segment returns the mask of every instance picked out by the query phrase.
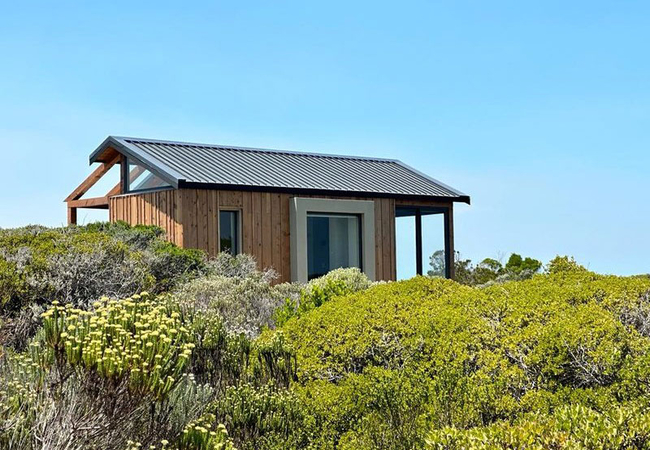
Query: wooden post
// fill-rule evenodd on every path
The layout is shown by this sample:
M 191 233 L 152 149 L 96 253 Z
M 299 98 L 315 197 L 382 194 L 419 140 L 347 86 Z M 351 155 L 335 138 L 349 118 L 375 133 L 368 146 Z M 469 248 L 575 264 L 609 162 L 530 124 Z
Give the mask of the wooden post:
M 454 241 L 453 218 L 453 205 L 451 205 L 444 211 L 444 223 L 445 245 L 445 276 L 450 279 L 455 279 L 455 271 L 454 262 L 455 258 Z
M 67 217 L 68 215 L 68 225 L 76 225 L 77 223 L 77 208 L 68 206 L 67 210 L 68 212 Z
M 416 271 L 417 275 L 423 275 L 423 259 L 422 236 L 422 216 L 420 208 L 416 208 L 415 223 L 416 252 Z

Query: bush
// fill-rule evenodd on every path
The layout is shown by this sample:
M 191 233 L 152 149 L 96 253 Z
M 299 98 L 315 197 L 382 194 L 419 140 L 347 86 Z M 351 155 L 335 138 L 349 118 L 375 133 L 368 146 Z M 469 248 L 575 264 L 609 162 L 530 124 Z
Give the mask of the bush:
M 194 250 L 184 250 L 162 240 L 162 230 L 156 227 L 132 226 L 122 223 L 101 223 L 80 227 L 53 228 L 33 227 L 0 231 L 0 305 L 5 313 L 12 313 L 32 304 L 49 304 L 53 299 L 85 307 L 102 296 L 123 298 L 144 290 L 155 293 L 165 291 L 186 279 L 202 272 L 206 267 L 206 257 L 202 252 Z
M 562 449 L 566 448 L 611 449 L 641 449 L 650 447 L 650 415 L 646 407 L 633 404 L 614 407 L 608 412 L 601 412 L 579 405 L 561 407 L 551 415 L 533 414 L 513 423 L 501 422 L 485 427 L 468 430 L 448 428 L 432 431 L 427 438 L 427 449 L 469 449 L 473 450 L 498 448 L 519 449 Z
M 317 428 L 313 433 L 326 447 L 359 448 L 422 448 L 428 431 L 435 437 L 442 430 L 470 430 L 467 436 L 480 436 L 481 430 L 490 430 L 537 413 L 548 419 L 558 408 L 573 407 L 593 411 L 605 422 L 618 413 L 612 408 L 648 395 L 650 340 L 621 320 L 630 316 L 629 311 L 647 303 L 650 279 L 603 276 L 580 270 L 537 276 L 527 281 L 508 282 L 479 289 L 461 286 L 448 280 L 419 277 L 411 280 L 375 286 L 362 292 L 336 298 L 284 325 L 280 331 L 296 354 L 298 379 L 294 386 Z M 445 448 L 467 448 L 463 440 L 457 445 L 429 439 Z M 505 438 L 494 445 L 503 448 L 509 441 Z M 645 424 L 630 433 L 645 433 Z
M 281 326 L 293 317 L 297 317 L 320 306 L 324 303 L 337 296 L 342 296 L 366 289 L 372 284 L 365 274 L 361 272 L 358 268 L 340 268 L 334 270 L 323 276 L 310 281 L 305 287 L 300 290 L 299 297 L 293 296 L 286 297 L 283 307 L 278 309 L 275 314 L 276 325 Z
M 180 249 L 162 239 L 162 230 L 156 227 L 132 227 L 123 223 L 110 224 L 101 223 L 80 227 L 53 228 L 33 227 L 0 231 L 0 334 L 3 345 L 22 350 L 41 322 L 34 312 L 46 307 L 55 300 L 78 307 L 85 308 L 101 297 L 124 298 L 143 291 L 157 293 L 166 291 L 207 271 L 208 267 L 206 256 L 201 251 Z
M 106 299 L 95 304 L 95 309 L 90 311 L 54 304 L 43 316 L 43 325 L 26 353 L 16 354 L 10 352 L 3 357 L 0 374 L 0 447 L 5 448 L 91 448 L 124 449 L 128 436 L 149 444 L 166 437 L 179 435 L 189 419 L 199 416 L 212 397 L 212 388 L 197 385 L 186 372 L 193 344 L 177 307 L 144 294 L 120 301 Z
M 292 295 L 290 286 L 274 286 L 270 283 L 278 276 L 271 269 L 263 272 L 256 270 L 253 257 L 242 255 L 235 257 L 221 253 L 209 266 L 209 274 L 179 286 L 174 293 L 174 298 L 181 304 L 183 309 L 196 315 L 215 315 L 219 317 L 228 332 L 236 334 L 242 333 L 250 338 L 256 337 L 264 328 L 274 326 L 273 316 L 276 309 L 284 302 L 287 295 Z

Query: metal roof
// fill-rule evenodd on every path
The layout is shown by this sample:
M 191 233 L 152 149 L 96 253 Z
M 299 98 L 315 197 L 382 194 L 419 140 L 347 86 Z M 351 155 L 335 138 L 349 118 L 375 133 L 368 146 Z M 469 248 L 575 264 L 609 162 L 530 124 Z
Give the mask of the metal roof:
M 334 192 L 349 195 L 400 197 L 429 197 L 469 203 L 469 196 L 436 180 L 397 160 L 240 147 L 191 143 L 124 137 L 109 136 L 90 156 L 91 163 L 102 161 L 102 156 L 108 149 L 112 148 L 137 161 L 176 187 L 190 187 L 242 189 L 294 192 Z

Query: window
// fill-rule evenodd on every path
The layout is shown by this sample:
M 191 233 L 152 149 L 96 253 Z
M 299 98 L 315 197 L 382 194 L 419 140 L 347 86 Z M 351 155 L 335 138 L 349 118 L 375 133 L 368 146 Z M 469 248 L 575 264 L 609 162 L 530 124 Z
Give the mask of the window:
M 360 217 L 355 215 L 316 213 L 307 213 L 307 244 L 308 278 L 310 280 L 324 275 L 333 269 L 345 267 L 357 267 L 361 269 L 361 240 Z
M 219 213 L 219 233 L 220 251 L 229 253 L 234 256 L 240 253 L 239 220 L 239 211 L 227 211 L 221 210 Z
M 140 191 L 168 187 L 171 185 L 161 178 L 151 172 L 143 166 L 130 159 L 128 161 L 129 173 L 129 177 L 127 185 L 127 191 L 131 192 L 134 191 Z
M 290 249 L 292 281 L 305 282 L 340 267 L 358 267 L 373 281 L 375 277 L 375 201 L 369 200 L 328 199 L 292 197 L 290 201 Z

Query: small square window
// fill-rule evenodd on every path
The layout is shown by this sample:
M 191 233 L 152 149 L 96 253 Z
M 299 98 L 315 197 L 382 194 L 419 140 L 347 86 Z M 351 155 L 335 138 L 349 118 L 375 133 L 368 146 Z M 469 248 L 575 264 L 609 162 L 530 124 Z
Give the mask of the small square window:
M 240 253 L 239 213 L 239 211 L 229 211 L 221 210 L 219 213 L 219 246 L 220 252 L 227 252 L 234 256 Z

